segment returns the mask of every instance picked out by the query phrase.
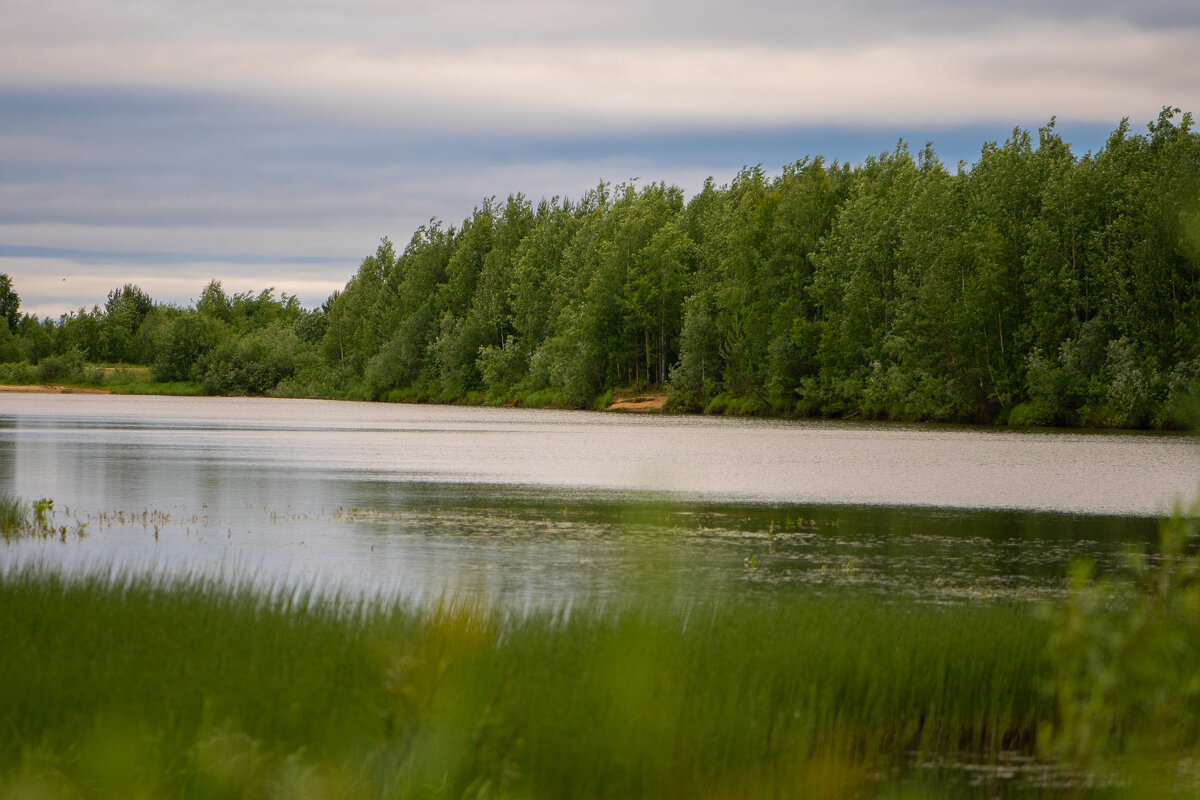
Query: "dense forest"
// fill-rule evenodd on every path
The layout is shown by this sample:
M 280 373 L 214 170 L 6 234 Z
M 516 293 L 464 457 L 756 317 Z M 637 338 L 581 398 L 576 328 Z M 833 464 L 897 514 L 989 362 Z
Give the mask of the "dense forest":
M 770 177 L 759 167 L 745 169 L 724 187 L 709 180 L 693 198 L 663 183 L 600 185 L 577 200 L 485 200 L 456 228 L 432 219 L 399 251 L 385 238 L 344 287 L 316 310 L 270 291 L 229 295 L 213 281 L 191 308 L 157 304 L 135 285 L 112 290 L 105 304 L 50 320 L 20 315 L 12 285 L 0 285 L 0 358 L 46 379 L 88 379 L 88 363 L 147 363 L 158 381 L 187 381 L 205 393 L 596 406 L 619 390 L 663 389 L 673 409 L 729 413 L 1129 427 L 1171 427 L 1191 424 L 1200 373 L 1200 140 L 1189 115 L 1167 107 L 1141 134 L 1122 121 L 1099 151 L 1076 157 L 1051 122 L 1034 134 L 1017 128 L 1004 143 L 985 143 L 976 163 L 948 170 L 929 144 L 914 154 L 905 143 L 855 166 L 806 157 Z

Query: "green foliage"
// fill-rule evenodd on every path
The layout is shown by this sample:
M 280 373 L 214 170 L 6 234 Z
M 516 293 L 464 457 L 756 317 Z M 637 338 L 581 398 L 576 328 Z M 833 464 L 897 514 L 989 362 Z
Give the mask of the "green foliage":
M 104 356 L 101 332 L 102 314 L 97 306 L 91 313 L 83 309 L 62 316 L 57 322 L 54 349 L 58 351 L 77 350 L 89 361 L 101 361 Z
M 671 386 L 673 390 L 672 402 L 687 410 L 695 410 L 715 395 L 722 371 L 720 332 L 712 312 L 702 295 L 688 299 L 685 309 L 680 334 L 681 355 L 679 362 L 670 373 Z
M 232 324 L 233 320 L 232 304 L 224 291 L 220 282 L 213 280 L 205 287 L 195 305 L 195 310 L 202 316 L 228 324 Z
M 328 325 L 328 320 L 324 309 L 319 308 L 310 310 L 302 310 L 293 327 L 296 335 L 300 340 L 310 345 L 317 345 L 322 341 L 326 333 Z
M 0 495 L 0 535 L 6 542 L 25 537 L 42 537 L 61 536 L 64 540 L 68 529 L 55 525 L 53 500 L 46 498 L 41 498 L 31 504 L 7 495 Z
M 0 364 L 10 363 L 23 360 L 23 355 L 17 339 L 15 335 L 11 333 L 7 325 L 0 325 Z
M 37 383 L 37 368 L 24 362 L 0 363 L 0 383 L 8 385 L 28 385 Z
M 210 315 L 201 312 L 180 314 L 162 329 L 158 343 L 156 357 L 153 363 L 153 374 L 157 381 L 194 381 L 200 379 L 199 360 L 215 347 L 221 337 L 221 322 Z
M 27 315 L 22 318 L 18 328 L 18 344 L 26 361 L 36 365 L 44 358 L 51 355 L 59 354 L 73 348 L 56 347 L 54 334 L 55 330 L 53 324 L 49 320 L 40 321 L 33 317 Z
M 226 337 L 196 362 L 195 369 L 204 391 L 209 394 L 267 394 L 284 380 L 292 377 L 308 363 L 315 362 L 316 356 L 306 349 L 292 328 L 275 325 L 250 332 L 241 338 Z
M 14 290 L 10 276 L 0 272 L 0 317 L 5 321 L 8 334 L 17 332 L 20 319 L 20 297 Z
M 82 356 L 77 350 L 44 358 L 39 363 L 37 369 L 38 382 L 50 383 L 73 382 L 83 377 L 83 361 Z
M 513 336 L 508 336 L 502 346 L 486 346 L 480 347 L 476 364 L 480 374 L 482 383 L 493 396 L 504 396 L 523 375 L 523 368 L 527 358 L 518 345 Z
M 27 504 L 18 498 L 7 495 L 0 495 L 0 533 L 7 539 L 23 530 L 29 523 L 30 510 Z
M 1050 752 L 1087 760 L 1132 753 L 1159 755 L 1193 751 L 1200 738 L 1200 678 L 1195 669 L 1200 660 L 1200 560 L 1193 548 L 1200 531 L 1199 505 L 1185 512 L 1179 510 L 1161 526 L 1160 547 L 1155 554 L 1130 554 L 1125 575 L 1098 578 L 1091 563 L 1076 563 L 1072 570 L 1070 595 L 1064 608 L 1052 614 L 1055 629 L 1050 640 L 1054 691 L 1059 706 L 1056 724 L 1047 724 L 1040 739 Z
M 355 603 L 290 591 L 269 595 L 192 579 L 65 577 L 25 569 L 0 576 L 0 635 L 8 646 L 0 670 L 0 784 L 10 791 L 36 785 L 46 797 L 88 794 L 217 797 L 309 796 L 408 797 L 493 795 L 522 797 L 829 796 L 831 780 L 853 796 L 871 796 L 888 763 L 911 753 L 996 755 L 1002 748 L 1029 747 L 1033 730 L 1052 710 L 1037 686 L 1046 679 L 1045 628 L 1026 607 L 909 607 L 847 596 L 760 597 L 674 609 L 635 599 L 615 610 L 580 602 L 570 612 L 542 611 L 514 615 L 451 599 L 418 607 Z
M 154 303 L 146 293 L 137 286 L 128 284 L 109 292 L 103 312 L 98 314 L 101 358 L 111 362 L 139 363 L 145 360 L 144 339 L 138 340 L 138 334 L 147 318 L 154 309 Z

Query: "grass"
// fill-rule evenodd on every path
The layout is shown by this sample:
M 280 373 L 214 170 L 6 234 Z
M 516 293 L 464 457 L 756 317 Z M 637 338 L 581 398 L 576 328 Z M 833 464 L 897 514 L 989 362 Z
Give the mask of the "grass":
M 85 365 L 75 368 L 60 370 L 48 370 L 22 363 L 0 364 L 0 385 L 47 385 L 81 389 L 103 389 L 117 394 L 148 395 L 196 396 L 204 394 L 200 384 L 186 381 L 170 382 L 154 381 L 150 367 L 133 365 Z
M 1044 694 L 1048 629 L 1027 607 L 900 607 L 847 596 L 741 600 L 682 608 L 584 608 L 519 616 L 450 601 L 419 606 L 381 606 L 331 602 L 303 593 L 271 596 L 203 581 L 103 576 L 74 580 L 27 568 L 0 580 L 0 639 L 6 643 L 0 673 L 0 786 L 51 786 L 50 796 L 139 794 L 189 797 L 293 795 L 357 797 L 688 797 L 871 796 L 879 790 L 874 774 L 913 752 L 994 754 L 1003 749 L 1027 749 L 1054 705 Z
M 104 378 L 100 385 L 111 392 L 119 394 L 142 395 L 198 396 L 203 394 L 203 389 L 199 383 L 187 381 L 178 381 L 164 382 L 154 380 L 151 368 L 146 366 L 130 365 L 117 365 L 104 367 Z
M 42 498 L 30 504 L 17 498 L 6 495 L 0 495 L 0 538 L 7 542 L 22 538 L 43 538 L 56 537 L 66 542 L 69 531 L 79 538 L 86 534 L 83 524 L 77 524 L 73 530 L 66 525 L 60 525 L 55 522 L 54 505 L 52 499 Z
M 28 504 L 18 498 L 6 495 L 0 495 L 0 534 L 7 538 L 18 535 L 28 527 L 31 510 Z
M 104 384 L 104 388 L 116 394 L 137 395 L 194 396 L 200 396 L 204 394 L 203 388 L 197 383 L 184 381 L 174 382 L 137 381 L 121 382 L 115 380 Z

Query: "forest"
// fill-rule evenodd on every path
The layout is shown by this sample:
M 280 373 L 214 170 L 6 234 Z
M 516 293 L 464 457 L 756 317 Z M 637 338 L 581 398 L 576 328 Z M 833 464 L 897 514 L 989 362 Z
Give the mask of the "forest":
M 906 142 L 854 166 L 808 156 L 771 177 L 760 167 L 745 168 L 724 186 L 710 178 L 690 200 L 673 185 L 600 184 L 577 199 L 486 198 L 456 227 L 431 219 L 401 250 L 385 237 L 341 289 L 314 310 L 275 290 L 229 294 L 214 280 L 189 308 L 156 302 L 134 284 L 112 290 L 105 303 L 52 320 L 20 314 L 17 288 L 0 276 L 0 377 L 4 382 L 104 382 L 107 365 L 148 364 L 154 380 L 204 393 L 603 408 L 616 391 L 663 391 L 670 409 L 710 413 L 1037 425 L 1171 428 L 1192 426 L 1200 394 L 1200 141 L 1190 114 L 1168 106 L 1142 133 L 1123 120 L 1098 151 L 1076 156 L 1051 121 L 1034 133 L 1016 128 L 1006 141 L 985 143 L 975 163 L 946 167 L 929 143 L 915 153 Z

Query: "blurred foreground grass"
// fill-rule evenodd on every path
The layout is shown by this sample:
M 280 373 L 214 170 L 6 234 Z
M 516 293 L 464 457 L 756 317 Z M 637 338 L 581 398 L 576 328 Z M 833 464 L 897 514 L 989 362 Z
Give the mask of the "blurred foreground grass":
M 880 789 L 876 776 L 912 752 L 989 754 L 1032 746 L 1037 725 L 1054 711 L 1044 692 L 1048 627 L 1026 607 L 900 607 L 847 596 L 738 600 L 680 608 L 587 609 L 517 615 L 447 601 L 418 608 L 338 602 L 304 594 L 272 596 L 199 580 L 165 582 L 143 577 L 66 579 L 28 568 L 0 580 L 0 732 L 0 785 L 4 796 L 355 797 L 685 797 L 872 796 Z

